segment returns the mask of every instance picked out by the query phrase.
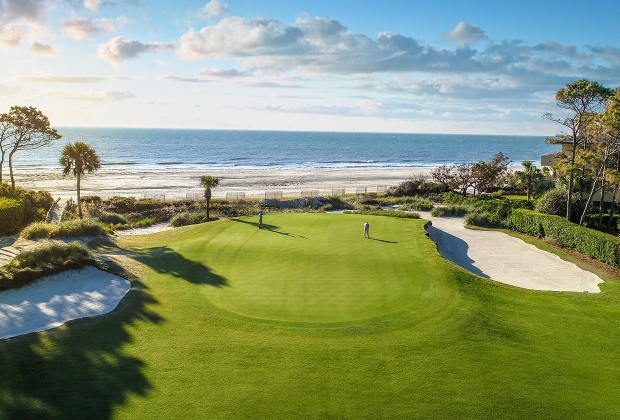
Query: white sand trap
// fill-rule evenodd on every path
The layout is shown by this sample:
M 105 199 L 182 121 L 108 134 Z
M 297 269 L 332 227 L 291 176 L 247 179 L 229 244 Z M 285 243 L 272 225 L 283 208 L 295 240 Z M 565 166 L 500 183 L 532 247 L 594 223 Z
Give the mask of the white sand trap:
M 501 232 L 465 229 L 462 218 L 441 218 L 431 217 L 429 212 L 419 212 L 422 217 L 432 220 L 433 226 L 429 228 L 429 237 L 436 242 L 441 255 L 458 265 L 478 275 L 504 283 L 524 288 L 536 290 L 585 292 L 594 293 L 600 292 L 598 285 L 604 281 L 592 273 L 581 269 L 574 264 L 563 260 L 554 254 L 539 249 L 517 238 L 512 237 Z
M 131 285 L 129 281 L 119 276 L 92 267 L 88 267 L 80 270 L 71 270 L 50 276 L 31 285 L 20 289 L 4 291 L 0 293 L 0 339 L 8 338 L 58 327 L 68 321 L 80 318 L 101 315 L 112 311 L 129 290 Z
M 150 234 L 170 230 L 175 228 L 166 223 L 159 223 L 148 227 L 123 230 L 118 230 L 114 233 L 119 236 L 143 235 Z

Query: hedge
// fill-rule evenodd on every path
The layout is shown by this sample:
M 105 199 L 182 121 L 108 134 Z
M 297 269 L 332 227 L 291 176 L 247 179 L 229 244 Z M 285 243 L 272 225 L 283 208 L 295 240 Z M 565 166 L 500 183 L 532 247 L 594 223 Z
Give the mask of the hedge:
M 620 268 L 620 238 L 575 224 L 559 216 L 545 214 L 523 209 L 519 209 L 512 212 L 511 222 L 515 229 L 521 232 L 536 236 L 553 238 L 562 246 L 573 249 L 587 256 L 615 267 Z
M 19 199 L 12 198 L 0 197 L 0 235 L 8 235 L 16 233 L 20 230 L 23 221 L 24 213 L 24 201 Z

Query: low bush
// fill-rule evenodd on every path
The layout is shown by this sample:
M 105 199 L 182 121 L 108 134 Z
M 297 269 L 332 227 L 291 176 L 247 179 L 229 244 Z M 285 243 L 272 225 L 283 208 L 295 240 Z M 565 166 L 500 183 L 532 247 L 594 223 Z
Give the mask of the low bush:
M 129 222 L 127 220 L 124 216 L 114 213 L 102 213 L 98 216 L 98 220 L 103 223 L 113 225 L 125 225 Z
M 93 219 L 76 219 L 55 224 L 50 224 L 43 222 L 36 222 L 29 225 L 22 231 L 20 236 L 27 239 L 46 238 L 74 237 L 89 236 L 99 236 L 108 234 L 108 230 L 100 223 Z
M 28 251 L 22 252 L 15 257 L 6 265 L 0 268 L 0 291 L 10 289 L 19 288 L 32 283 L 40 278 L 66 270 L 81 268 L 88 265 L 99 266 L 98 262 L 93 258 L 88 250 L 82 245 L 77 242 L 72 242 L 68 244 L 53 244 L 47 245 Z
M 170 223 L 171 226 L 176 227 L 202 223 L 207 221 L 206 212 L 193 212 L 188 212 L 180 213 L 171 218 Z M 211 216 L 209 221 L 219 220 L 219 218 Z
M 434 207 L 431 213 L 432 216 L 437 217 L 463 216 L 469 212 L 469 208 L 466 206 L 456 205 L 451 206 Z
M 426 180 L 425 178 L 421 177 L 416 179 L 413 179 L 403 182 L 396 187 L 390 187 L 387 192 L 389 196 L 399 197 L 406 196 L 413 196 L 420 195 L 425 196 L 429 194 L 436 194 L 444 192 L 445 188 L 442 184 Z
M 340 197 L 336 196 L 328 196 L 323 199 L 328 202 L 323 206 L 323 210 L 327 211 L 330 210 L 349 210 L 354 209 L 354 206 L 349 203 L 345 201 Z
M 400 205 L 399 209 L 409 211 L 413 210 L 418 211 L 429 211 L 434 208 L 434 204 L 431 200 L 424 198 L 418 197 L 414 197 L 414 199 L 407 203 Z
M 475 213 L 468 213 L 465 217 L 465 223 L 468 225 L 483 227 L 497 228 L 508 227 L 508 224 L 506 220 L 495 216 L 489 213 Z
M 0 235 L 8 235 L 16 233 L 20 230 L 24 216 L 24 199 L 0 197 Z
M 346 211 L 343 212 L 346 214 L 357 214 L 368 215 L 385 216 L 390 217 L 403 218 L 420 219 L 420 215 L 416 213 L 412 213 L 394 210 L 379 210 L 375 209 L 373 210 Z
M 573 249 L 587 256 L 616 267 L 620 268 L 620 238 L 575 224 L 559 216 L 545 214 L 523 209 L 518 209 L 513 212 L 511 220 L 515 229 L 527 234 L 550 238 L 557 241 L 561 246 Z

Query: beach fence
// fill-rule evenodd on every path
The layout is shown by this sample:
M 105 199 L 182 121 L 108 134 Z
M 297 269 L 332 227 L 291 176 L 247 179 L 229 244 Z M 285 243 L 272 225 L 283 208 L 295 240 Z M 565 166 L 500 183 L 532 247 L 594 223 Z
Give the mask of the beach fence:
M 187 193 L 185 194 L 185 198 L 188 202 L 190 200 L 194 201 L 198 201 L 205 200 L 205 198 L 204 193 Z
M 319 190 L 308 190 L 304 191 L 301 191 L 300 196 L 303 198 L 319 197 Z
M 265 194 L 265 199 L 282 199 L 283 195 L 283 192 L 281 191 L 266 191 Z
M 344 197 L 346 192 L 345 189 L 332 189 L 332 191 L 331 195 L 337 197 Z
M 232 201 L 245 200 L 245 192 L 227 192 L 226 195 L 226 200 Z
M 357 187 L 356 190 L 356 194 L 358 195 L 362 194 L 366 194 L 367 192 L 367 187 Z
M 387 192 L 387 185 L 380 185 L 378 186 L 377 187 L 377 193 L 379 194 L 383 194 Z
M 165 193 L 163 194 L 144 194 L 143 198 L 146 199 L 156 201 L 166 201 L 166 197 Z

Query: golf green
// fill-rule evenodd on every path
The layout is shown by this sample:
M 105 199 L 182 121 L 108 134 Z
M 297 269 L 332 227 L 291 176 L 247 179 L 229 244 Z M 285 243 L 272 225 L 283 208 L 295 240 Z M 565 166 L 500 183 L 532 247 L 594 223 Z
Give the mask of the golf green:
M 368 217 L 358 215 L 324 214 L 267 214 L 263 229 L 259 229 L 253 217 L 227 220 L 202 226 L 189 237 L 172 242 L 162 247 L 149 248 L 143 252 L 152 267 L 161 271 L 190 261 L 194 268 L 189 274 L 196 283 L 205 282 L 217 286 L 200 289 L 205 299 L 217 308 L 245 317 L 268 321 L 282 321 L 296 323 L 344 323 L 376 318 L 409 308 L 420 307 L 432 294 L 432 281 L 437 272 L 430 271 L 415 243 L 416 237 L 411 230 L 420 228 L 424 221 L 381 217 L 372 218 L 370 239 L 364 238 L 363 225 Z

